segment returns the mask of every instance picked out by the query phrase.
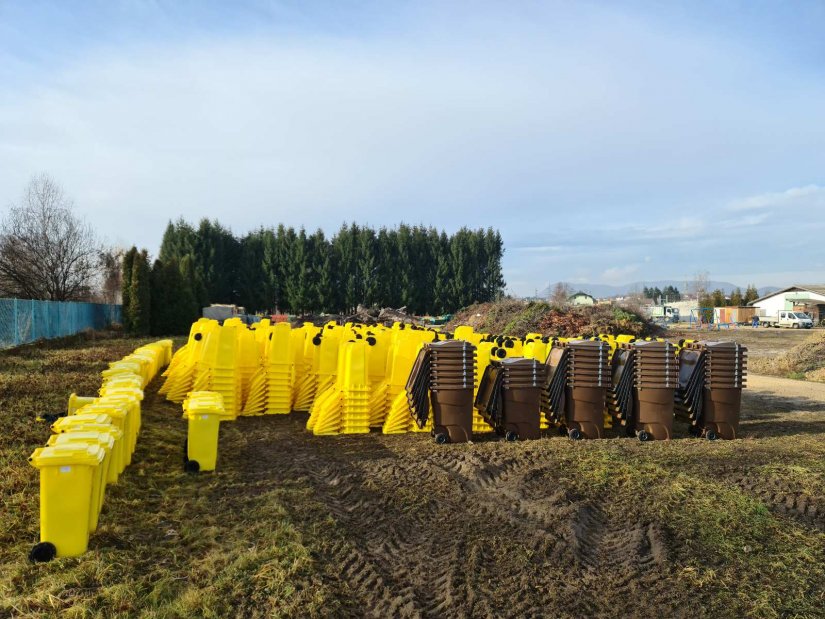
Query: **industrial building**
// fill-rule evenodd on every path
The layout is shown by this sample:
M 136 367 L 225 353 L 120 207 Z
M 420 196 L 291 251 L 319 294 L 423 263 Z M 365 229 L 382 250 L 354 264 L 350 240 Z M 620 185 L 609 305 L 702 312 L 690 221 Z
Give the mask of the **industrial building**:
M 822 325 L 825 320 L 825 285 L 796 285 L 776 291 L 753 301 L 750 305 L 764 311 L 764 315 L 770 316 L 784 310 L 806 312 L 812 317 L 815 325 Z

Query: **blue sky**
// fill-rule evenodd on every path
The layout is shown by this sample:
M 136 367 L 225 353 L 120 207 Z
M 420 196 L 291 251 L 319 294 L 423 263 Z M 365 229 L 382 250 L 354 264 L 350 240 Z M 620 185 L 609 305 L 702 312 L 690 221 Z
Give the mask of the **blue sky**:
M 505 274 L 510 292 L 527 295 L 555 280 L 613 284 L 670 278 L 684 280 L 703 270 L 716 280 L 777 286 L 825 280 L 825 2 L 697 2 L 244 2 L 159 1 L 43 2 L 0 0 L 0 209 L 18 200 L 29 177 L 45 170 L 63 184 L 81 212 L 110 244 L 141 245 L 155 253 L 168 218 L 216 217 L 237 232 L 279 223 L 334 231 L 345 220 L 380 226 L 404 221 L 454 229 L 463 225 L 499 227 L 506 241 Z

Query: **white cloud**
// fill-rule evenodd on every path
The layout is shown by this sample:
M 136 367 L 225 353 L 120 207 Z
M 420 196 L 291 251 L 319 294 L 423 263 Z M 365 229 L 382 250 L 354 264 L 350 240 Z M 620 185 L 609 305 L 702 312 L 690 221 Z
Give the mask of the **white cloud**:
M 17 199 L 31 173 L 53 173 L 103 236 L 156 249 L 168 218 L 217 218 L 237 232 L 278 223 L 333 231 L 346 219 L 378 226 L 404 221 L 454 229 L 463 225 L 499 227 L 505 240 L 507 280 L 515 292 L 531 293 L 551 281 L 597 281 L 596 275 L 619 280 L 631 274 L 607 265 L 638 265 L 638 277 L 652 280 L 703 266 L 714 272 L 738 270 L 735 260 L 764 270 L 792 270 L 796 260 L 808 264 L 822 236 L 822 187 L 815 185 L 747 198 L 719 208 L 720 196 L 756 194 L 755 178 L 762 187 L 785 187 L 820 178 L 825 165 L 825 123 L 820 122 L 825 91 L 820 75 L 788 62 L 761 44 L 748 47 L 700 29 L 635 14 L 626 5 L 558 3 L 506 6 L 480 2 L 470 14 L 455 4 L 422 2 L 400 13 L 372 8 L 363 16 L 350 7 L 331 16 L 310 6 L 297 27 L 281 12 L 274 27 L 263 12 L 250 17 L 255 27 L 232 26 L 215 32 L 204 22 L 173 37 L 141 13 L 138 28 L 154 34 L 120 41 L 118 31 L 101 22 L 98 34 L 66 46 L 59 62 L 29 62 L 5 36 L 0 42 L 0 122 L 0 206 Z M 165 9 L 163 20 L 186 16 L 187 9 Z M 769 224 L 772 252 L 758 242 Z M 773 217 L 798 209 L 798 221 Z M 18 40 L 41 44 L 21 31 Z
M 612 267 L 602 271 L 600 283 L 613 284 L 622 284 L 627 282 L 629 277 L 630 276 L 638 272 L 639 268 L 638 265 L 627 265 L 623 266 Z
M 732 211 L 750 211 L 768 209 L 790 209 L 794 208 L 809 209 L 818 209 L 825 208 L 825 188 L 813 184 L 801 187 L 795 187 L 781 192 L 765 193 L 752 196 L 731 202 L 727 208 Z

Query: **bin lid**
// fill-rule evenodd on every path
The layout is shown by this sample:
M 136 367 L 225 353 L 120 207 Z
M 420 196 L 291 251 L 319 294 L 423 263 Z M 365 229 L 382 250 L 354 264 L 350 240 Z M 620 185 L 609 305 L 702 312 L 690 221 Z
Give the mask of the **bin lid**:
M 70 444 L 49 446 L 36 449 L 29 458 L 30 463 L 37 468 L 41 468 L 53 466 L 84 465 L 96 466 L 105 458 L 105 449 L 99 445 L 84 443 L 72 443 Z
M 100 390 L 100 395 L 105 396 L 114 396 L 131 398 L 137 401 L 143 400 L 144 396 L 144 392 L 137 388 L 124 385 L 105 385 Z
M 104 385 L 99 392 L 101 396 L 110 395 L 114 395 L 131 398 L 139 402 L 143 399 L 143 390 L 135 387 L 130 387 L 126 385 Z
M 140 400 L 131 396 L 126 394 L 110 393 L 107 392 L 98 399 L 97 404 L 106 405 L 107 403 L 111 403 L 121 407 L 126 407 L 127 409 L 136 407 L 140 407 Z
M 47 440 L 49 446 L 77 443 L 97 444 L 110 451 L 113 447 L 116 439 L 114 433 L 104 430 L 86 430 L 81 427 L 61 434 L 53 435 Z
M 84 406 L 77 410 L 77 414 L 90 414 L 101 413 L 106 414 L 115 419 L 121 419 L 126 417 L 129 411 L 128 407 L 125 403 L 109 402 L 104 403 L 99 401 Z
M 223 407 L 209 406 L 185 409 L 183 413 L 183 418 L 188 419 L 196 418 L 203 415 L 214 415 L 220 417 L 225 417 L 230 418 L 235 417 L 234 413 L 224 410 Z
M 96 412 L 94 413 L 82 413 L 65 417 L 61 417 L 52 424 L 52 429 L 68 426 L 79 423 L 94 423 L 102 425 L 112 425 L 112 419 L 110 415 L 102 413 Z
M 68 433 L 73 433 L 79 431 L 88 431 L 109 433 L 117 440 L 121 439 L 123 435 L 123 430 L 114 426 L 109 423 L 97 423 L 85 421 L 80 421 L 75 423 L 65 423 L 58 427 L 52 426 L 53 432 L 61 434 Z M 72 419 L 71 417 L 61 419 Z

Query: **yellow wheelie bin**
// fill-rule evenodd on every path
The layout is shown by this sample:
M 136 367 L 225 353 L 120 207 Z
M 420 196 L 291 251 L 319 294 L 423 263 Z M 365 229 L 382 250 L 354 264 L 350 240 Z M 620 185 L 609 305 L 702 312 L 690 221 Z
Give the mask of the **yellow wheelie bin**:
M 123 439 L 125 443 L 125 466 L 131 463 L 132 457 L 136 444 L 136 440 L 137 436 L 136 432 L 137 420 L 130 412 L 130 406 L 125 403 L 112 401 L 108 401 L 104 398 L 100 398 L 95 403 L 89 404 L 78 410 L 75 416 L 82 414 L 93 414 L 102 413 L 110 416 L 112 420 L 112 424 L 120 429 L 123 433 Z
M 88 404 L 90 404 L 97 400 L 97 396 L 80 396 L 73 392 L 69 397 L 67 409 L 67 415 L 74 415 L 79 409 Z
M 190 472 L 213 471 L 216 466 L 220 422 L 234 418 L 232 413 L 225 411 L 221 395 L 213 392 L 192 392 L 183 405 L 184 412 L 183 416 L 188 422 L 185 471 Z
M 115 430 L 115 443 L 112 453 L 113 466 L 110 466 L 110 470 L 115 470 L 118 476 L 122 473 L 126 466 L 127 437 L 120 427 L 114 426 L 111 415 L 100 413 L 89 413 L 87 414 L 78 414 L 60 418 L 52 424 L 51 430 L 57 434 L 80 430 L 88 431 L 99 430 L 97 431 Z M 118 481 L 110 475 L 110 484 Z
M 87 550 L 90 530 L 90 510 L 94 509 L 93 496 L 95 477 L 105 457 L 105 450 L 100 445 L 80 443 L 74 444 L 49 446 L 36 449 L 29 459 L 32 465 L 40 470 L 40 542 L 31 550 L 30 559 L 37 561 L 48 561 L 56 556 L 68 557 L 81 555 Z
M 103 505 L 105 494 L 105 490 L 109 477 L 109 469 L 112 461 L 111 457 L 115 442 L 115 434 L 110 431 L 98 431 L 75 431 L 62 434 L 52 435 L 47 442 L 47 446 L 79 445 L 83 444 L 90 445 L 98 445 L 104 449 L 104 459 L 97 469 L 94 480 L 93 501 L 94 509 L 90 510 L 89 531 L 94 532 L 97 528 L 99 515 Z

